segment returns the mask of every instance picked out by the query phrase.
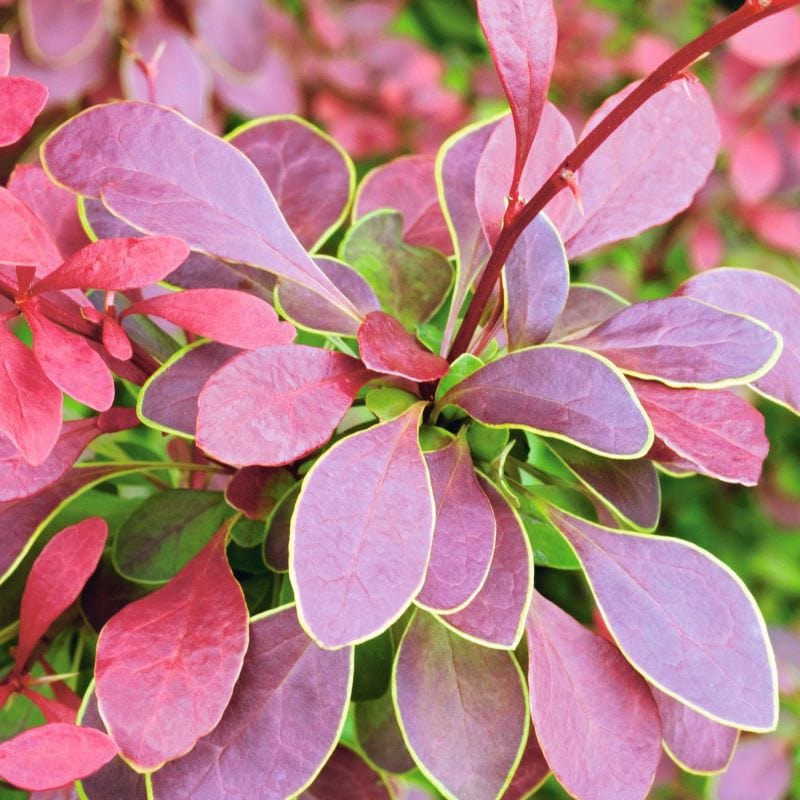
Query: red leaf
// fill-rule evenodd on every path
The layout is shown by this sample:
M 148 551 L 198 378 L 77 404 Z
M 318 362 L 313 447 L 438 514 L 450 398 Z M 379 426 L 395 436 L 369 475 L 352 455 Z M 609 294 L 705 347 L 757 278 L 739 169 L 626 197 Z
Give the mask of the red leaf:
M 97 697 L 102 718 L 124 757 L 144 770 L 153 770 L 190 751 L 197 741 L 217 725 L 228 703 L 241 669 L 248 640 L 248 614 L 242 591 L 232 573 L 225 555 L 227 529 L 224 525 L 204 549 L 170 582 L 157 591 L 125 607 L 104 626 L 98 639 L 95 672 Z
M 45 696 L 29 688 L 24 688 L 22 693 L 26 698 L 36 705 L 41 712 L 48 723 L 64 723 L 75 724 L 77 715 L 77 709 L 63 704 L 58 701 Z
M 91 774 L 111 760 L 117 753 L 116 747 L 108 736 L 98 731 L 61 723 L 53 723 L 31 729 L 0 745 L 0 777 L 18 788 L 35 791 L 55 789 Z
M 312 784 L 303 793 L 298 796 L 298 800 L 339 800 L 344 797 L 357 798 L 361 800 L 393 800 L 394 796 L 382 775 L 370 767 L 358 753 L 346 746 L 340 744 L 336 748 Z
M 532 728 L 529 732 L 528 740 L 520 762 L 508 787 L 502 796 L 501 800 L 528 800 L 539 788 L 550 773 L 550 769 L 545 759 L 534 730 Z
M 380 373 L 402 377 L 419 382 L 435 381 L 445 375 L 450 369 L 447 361 L 425 349 L 394 317 L 381 311 L 374 311 L 367 314 L 364 323 L 359 327 L 357 336 L 361 358 L 367 368 Z
M 112 358 L 117 359 L 124 362 L 129 360 L 133 355 L 132 345 L 126 332 L 116 318 L 109 316 L 105 316 L 102 321 L 102 340 L 104 348 Z
M 226 289 L 205 288 L 186 290 L 145 299 L 134 303 L 120 314 L 120 319 L 132 314 L 145 314 L 160 317 L 194 333 L 224 344 L 244 349 L 253 349 L 274 345 L 291 343 L 295 336 L 295 330 L 290 324 L 280 321 L 271 306 L 259 298 L 239 291 Z
M 281 345 L 241 354 L 217 371 L 206 384 L 199 397 L 197 424 L 197 444 L 211 455 L 232 466 L 258 465 L 275 466 L 289 463 L 315 450 L 329 439 L 364 383 L 372 377 L 359 361 L 342 354 L 304 345 Z
M 60 432 L 62 423 L 61 414 L 62 400 L 61 393 L 45 375 L 32 352 L 0 322 L 0 430 L 8 436 L 30 464 L 37 466 L 45 461 L 54 447 Z
M 26 77 L 16 76 L 12 77 L 0 77 L 0 137 L 0 146 L 6 146 L 14 143 L 20 139 L 29 131 L 38 115 L 44 107 L 48 94 L 47 88 L 39 82 Z
M 22 672 L 37 643 L 56 619 L 75 601 L 100 560 L 108 534 L 107 525 L 101 517 L 92 517 L 66 528 L 49 541 L 35 561 L 28 576 L 21 604 L 19 642 L 15 660 L 14 671 L 18 674 Z
M 0 230 L 0 263 L 15 265 L 27 265 L 36 267 L 40 276 L 57 267 L 62 261 L 61 255 L 45 225 L 28 207 L 25 203 L 18 199 L 5 188 L 0 186 L 0 213 L 4 222 Z

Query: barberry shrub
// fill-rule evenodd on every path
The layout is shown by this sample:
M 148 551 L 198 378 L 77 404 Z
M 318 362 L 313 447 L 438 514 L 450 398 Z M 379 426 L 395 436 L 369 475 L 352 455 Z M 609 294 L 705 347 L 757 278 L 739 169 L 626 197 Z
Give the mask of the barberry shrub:
M 258 119 L 219 139 L 172 109 L 142 101 L 91 107 L 54 131 L 41 147 L 41 166 L 20 166 L 0 195 L 0 365 L 0 573 L 5 642 L 14 642 L 0 700 L 37 709 L 43 722 L 0 744 L 0 778 L 35 793 L 70 785 L 90 800 L 389 797 L 415 767 L 447 798 L 528 797 L 550 772 L 578 800 L 638 800 L 648 795 L 663 750 L 688 771 L 715 774 L 729 763 L 741 731 L 770 732 L 778 720 L 776 664 L 765 626 L 750 592 L 730 569 L 698 546 L 657 534 L 660 471 L 755 485 L 769 446 L 752 391 L 800 413 L 800 295 L 794 286 L 754 269 L 713 269 L 691 279 L 670 296 L 632 305 L 601 287 L 570 282 L 569 260 L 667 221 L 687 207 L 715 164 L 720 135 L 710 97 L 687 68 L 711 46 L 799 1 L 749 2 L 598 109 L 577 141 L 567 121 L 547 99 L 558 31 L 550 0 L 480 0 L 478 13 L 511 113 L 467 128 L 447 140 L 436 158 L 409 156 L 373 170 L 354 192 L 354 167 L 342 147 L 300 118 L 285 116 Z M 535 590 L 535 566 L 582 571 L 598 611 L 593 631 Z M 0 128 L 6 143 L 23 136 L 45 99 L 36 82 L 3 77 Z M 70 682 L 91 659 L 93 676 L 81 698 Z M 8 39 L 0 38 L 0 69 L 8 70 Z M 349 219 L 334 258 L 329 239 Z

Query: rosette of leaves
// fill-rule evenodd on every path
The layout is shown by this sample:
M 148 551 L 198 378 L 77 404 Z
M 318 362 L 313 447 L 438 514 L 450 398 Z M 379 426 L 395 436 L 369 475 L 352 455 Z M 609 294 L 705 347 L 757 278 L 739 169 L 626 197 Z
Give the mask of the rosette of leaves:
M 337 144 L 296 117 L 265 118 L 219 139 L 164 106 L 125 102 L 93 107 L 64 124 L 43 145 L 41 155 L 53 202 L 40 211 L 4 189 L 5 216 L 22 221 L 0 233 L 1 288 L 34 329 L 33 354 L 8 331 L 0 341 L 3 363 L 39 363 L 42 374 L 30 392 L 10 391 L 1 398 L 4 539 L 0 564 L 13 608 L 5 639 L 17 636 L 14 588 L 22 585 L 18 643 L 0 691 L 41 707 L 49 725 L 0 745 L 0 775 L 21 788 L 44 791 L 79 778 L 84 797 L 183 798 L 390 796 L 397 777 L 416 768 L 447 798 L 527 797 L 550 773 L 579 800 L 646 797 L 663 750 L 691 772 L 724 770 L 742 731 L 771 731 L 778 714 L 775 658 L 761 615 L 743 582 L 711 554 L 682 540 L 657 534 L 660 470 L 753 485 L 769 446 L 748 388 L 798 411 L 798 289 L 766 274 L 747 269 L 710 271 L 687 282 L 672 296 L 631 305 L 600 287 L 570 282 L 569 259 L 668 220 L 689 205 L 714 165 L 720 136 L 704 87 L 684 73 L 694 54 L 790 2 L 748 5 L 683 50 L 648 80 L 623 90 L 600 107 L 577 142 L 568 123 L 546 99 L 556 44 L 556 17 L 546 0 L 484 0 L 479 15 L 512 114 L 469 127 L 446 142 L 436 159 L 402 159 L 368 174 L 354 199 L 353 164 Z M 98 380 L 113 372 L 144 426 L 171 438 L 132 439 L 130 412 L 107 409 L 93 421 L 42 436 L 30 412 L 32 395 L 58 383 L 54 364 L 76 337 L 101 357 Z M 59 630 L 76 626 L 68 608 L 77 597 L 88 629 L 97 632 L 95 661 L 76 659 L 84 697 L 75 725 L 69 698 L 40 701 L 34 688 L 74 680 L 66 671 L 42 681 L 30 672 Z M 598 611 L 597 632 L 585 627 L 535 589 L 535 565 L 582 571 Z M 85 234 L 94 242 L 68 254 L 53 222 L 70 216 L 69 194 L 78 195 Z M 57 585 L 69 601 L 53 603 L 44 575 L 55 548 L 64 567 Z M 353 219 L 335 254 L 326 243 L 353 205 Z M 104 524 L 85 508 L 113 496 Z M 48 362 L 37 327 L 53 326 Z M 145 297 L 145 275 L 169 284 Z M 96 459 L 74 464 L 88 445 Z M 74 544 L 85 532 L 94 550 Z

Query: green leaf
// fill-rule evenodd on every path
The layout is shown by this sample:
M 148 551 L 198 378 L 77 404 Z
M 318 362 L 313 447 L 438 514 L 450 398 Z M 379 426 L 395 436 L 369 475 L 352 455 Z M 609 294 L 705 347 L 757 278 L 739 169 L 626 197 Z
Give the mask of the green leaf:
M 535 564 L 557 569 L 572 570 L 580 570 L 580 565 L 571 548 L 554 527 L 549 523 L 534 519 L 526 515 L 520 514 L 523 524 L 531 545 Z
M 366 405 L 370 412 L 376 416 L 380 422 L 385 422 L 398 416 L 420 400 L 419 398 L 403 390 L 393 387 L 378 387 L 367 392 L 365 399 Z
M 386 693 L 389 689 L 394 653 L 391 631 L 387 630 L 378 636 L 364 642 L 355 647 L 355 671 L 351 699 L 355 702 L 377 699 Z
M 467 428 L 467 440 L 473 457 L 477 461 L 491 462 L 501 454 L 509 441 L 509 430 L 505 428 L 491 428 L 473 420 Z
M 477 357 L 469 353 L 465 353 L 460 356 L 452 363 L 449 371 L 441 380 L 437 388 L 435 398 L 437 402 L 454 386 L 462 380 L 475 372 L 483 366 L 483 361 Z

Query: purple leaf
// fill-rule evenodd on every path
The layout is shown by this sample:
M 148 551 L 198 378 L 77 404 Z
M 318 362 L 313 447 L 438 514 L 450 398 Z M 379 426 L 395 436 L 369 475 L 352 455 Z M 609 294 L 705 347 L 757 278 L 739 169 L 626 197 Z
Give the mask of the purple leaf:
M 459 800 L 481 800 L 500 796 L 508 784 L 521 757 L 529 726 L 523 675 L 512 653 L 489 649 L 469 641 L 450 631 L 425 612 L 417 611 L 405 632 L 396 658 L 392 690 L 405 739 L 418 765 L 440 791 Z
M 762 617 L 750 593 L 731 569 L 697 546 L 679 539 L 642 535 L 600 527 L 559 510 L 551 509 L 548 517 L 573 546 L 583 566 L 605 624 L 628 660 L 655 686 L 720 723 L 748 730 L 772 730 L 777 720 L 777 682 L 775 662 Z
M 595 496 L 632 526 L 644 530 L 654 530 L 658 523 L 661 499 L 658 475 L 651 462 L 645 459 L 625 460 L 600 458 L 585 450 L 573 447 L 565 443 L 550 439 L 546 444 L 567 467 Z
M 543 345 L 515 352 L 490 363 L 470 375 L 445 394 L 439 405 L 455 404 L 482 423 L 492 426 L 522 427 L 544 435 L 563 439 L 596 453 L 621 458 L 636 458 L 646 453 L 652 442 L 652 430 L 639 403 L 625 378 L 610 362 L 585 350 L 564 345 Z
M 562 231 L 570 258 L 575 258 L 600 246 L 633 236 L 658 224 L 664 223 L 689 206 L 695 194 L 704 184 L 715 163 L 720 141 L 720 133 L 712 101 L 700 82 L 681 78 L 672 82 L 656 94 L 605 141 L 577 172 L 577 181 L 585 211 L 583 215 L 573 214 L 566 229 Z M 589 120 L 582 135 L 584 139 L 639 84 L 632 84 L 608 99 Z
M 713 784 L 710 796 L 714 800 L 751 800 L 756 797 L 760 800 L 784 800 L 791 787 L 793 768 L 789 743 L 781 738 L 773 737 L 758 737 L 741 742 L 726 772 Z
M 565 305 L 546 341 L 564 341 L 581 337 L 631 304 L 604 287 L 573 283 L 570 287 Z
M 730 391 L 712 391 L 693 389 L 672 389 L 655 382 L 634 380 L 632 384 L 652 423 L 658 440 L 676 454 L 693 470 L 721 480 L 753 486 L 759 482 L 763 462 L 769 450 L 769 442 L 765 434 L 765 422 L 763 416 L 744 399 Z M 650 456 L 659 460 L 657 451 Z
M 546 339 L 564 308 L 569 290 L 569 267 L 563 245 L 556 229 L 544 215 L 540 214 L 527 226 L 509 254 L 503 269 L 503 287 L 505 296 L 504 321 L 509 351 L 540 343 Z
M 534 730 L 530 728 L 528 740 L 520 762 L 508 787 L 502 796 L 501 800 L 527 800 L 534 794 L 547 778 L 550 773 L 550 769 L 545 759 Z
M 235 262 L 244 262 L 303 284 L 348 313 L 354 313 L 351 304 L 310 259 L 284 220 L 273 197 L 254 165 L 238 149 L 196 126 L 174 111 L 149 104 L 131 102 L 97 106 L 77 116 L 53 133 L 42 148 L 42 158 L 50 175 L 60 184 L 77 193 L 102 200 L 112 212 L 143 231 L 184 237 L 191 247 Z M 238 191 L 229 191 L 233 183 Z
M 418 382 L 436 381 L 449 371 L 449 364 L 445 359 L 426 350 L 403 326 L 397 319 L 381 311 L 374 311 L 369 313 L 358 330 L 358 344 L 361 358 L 367 368 L 376 372 L 402 377 Z
M 414 768 L 415 764 L 406 747 L 396 714 L 391 694 L 388 690 L 383 696 L 373 700 L 367 700 L 356 703 L 354 719 L 358 742 L 362 750 L 372 763 L 380 769 L 394 773 L 404 773 Z
M 418 429 L 425 404 L 418 403 L 391 421 L 360 431 L 338 442 L 316 462 L 306 477 L 295 509 L 290 546 L 289 572 L 298 604 L 298 615 L 304 627 L 322 646 L 333 648 L 370 639 L 396 621 L 422 586 L 429 557 L 435 517 L 434 503 L 427 469 L 418 442 Z
M 206 384 L 199 398 L 197 425 L 197 444 L 214 457 L 234 466 L 254 465 L 277 466 L 290 463 L 315 450 L 328 441 L 360 389 L 373 376 L 358 360 L 342 354 L 304 345 L 281 345 L 243 353 L 218 370 Z
M 286 282 L 278 285 L 275 292 L 275 301 L 282 314 L 295 324 L 308 330 L 355 336 L 363 318 L 367 313 L 380 309 L 380 304 L 373 290 L 367 282 L 358 272 L 339 260 L 328 256 L 317 256 L 314 260 L 317 265 L 350 300 L 359 313 L 360 320 L 344 313 L 337 308 L 320 300 L 319 296 L 296 283 Z
M 489 647 L 512 649 L 516 647 L 522 636 L 533 589 L 533 558 L 527 536 L 521 522 L 510 505 L 488 480 L 481 478 L 480 485 L 490 502 L 496 522 L 496 541 L 492 560 L 487 577 L 475 597 L 461 610 L 442 616 L 443 621 L 467 637 Z
M 649 792 L 660 758 L 660 726 L 656 706 L 645 682 L 630 666 L 613 644 L 592 633 L 538 593 L 534 597 L 527 623 L 531 716 L 542 751 L 554 775 L 570 795 L 581 800 L 642 800 Z
M 444 448 L 426 453 L 425 458 L 430 476 L 436 508 L 436 519 L 430 557 L 424 584 L 416 599 L 419 604 L 434 611 L 453 611 L 469 603 L 486 580 L 494 552 L 496 524 L 492 506 L 477 481 L 468 445 L 462 435 Z
M 657 380 L 672 386 L 723 387 L 747 382 L 767 372 L 779 357 L 781 342 L 767 326 L 753 319 L 728 313 L 689 298 L 669 297 L 663 299 L 638 303 L 622 310 L 580 339 L 572 340 L 572 344 L 590 349 L 606 357 L 627 373 Z
M 479 19 L 496 69 L 510 106 L 516 135 L 515 182 L 521 175 L 537 131 L 548 92 L 554 64 L 558 30 L 552 0 L 478 0 Z
M 278 798 L 293 796 L 311 782 L 331 753 L 340 734 L 348 706 L 353 669 L 353 650 L 349 648 L 333 652 L 322 650 L 299 628 L 294 607 L 284 607 L 254 618 L 250 627 L 250 642 L 240 677 L 225 713 L 216 728 L 198 743 L 188 755 L 165 766 L 154 777 L 155 796 L 171 800 L 219 800 L 226 797 L 254 798 L 266 796 Z
M 103 32 L 104 20 L 104 0 L 22 0 L 19 4 L 21 30 L 27 52 L 36 60 L 52 66 L 62 66 L 80 59 L 96 46 Z
M 226 138 L 252 161 L 269 187 L 286 221 L 302 245 L 310 251 L 316 250 L 341 224 L 347 215 L 355 188 L 355 167 L 346 152 L 329 135 L 297 116 L 277 116 L 247 123 L 234 131 Z
M 651 686 L 661 720 L 663 743 L 664 747 L 675 762 L 683 769 L 694 773 L 705 774 L 717 773 L 725 770 L 733 757 L 739 737 L 739 731 L 735 728 L 724 726 L 693 710 L 684 704 Z
M 734 313 L 747 314 L 760 320 L 782 335 L 785 345 L 776 365 L 766 375 L 755 381 L 755 389 L 800 414 L 800 333 L 796 321 L 800 316 L 800 292 L 795 286 L 774 276 L 754 270 L 724 268 L 709 271 L 690 280 L 678 289 L 679 294 L 688 296 Z
M 393 800 L 394 796 L 382 775 L 371 768 L 365 762 L 354 750 L 340 744 L 336 748 L 312 784 L 299 796 L 299 800 L 339 800 L 344 797 L 357 798 L 361 800 Z
M 164 431 L 190 437 L 195 436 L 198 410 L 198 398 L 208 379 L 241 351 L 225 345 L 201 342 L 190 345 L 178 351 L 151 376 L 144 385 L 138 399 L 138 414 L 146 424 Z

